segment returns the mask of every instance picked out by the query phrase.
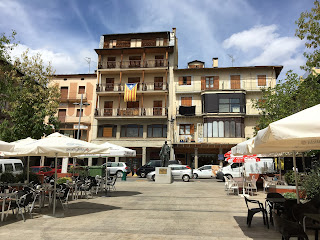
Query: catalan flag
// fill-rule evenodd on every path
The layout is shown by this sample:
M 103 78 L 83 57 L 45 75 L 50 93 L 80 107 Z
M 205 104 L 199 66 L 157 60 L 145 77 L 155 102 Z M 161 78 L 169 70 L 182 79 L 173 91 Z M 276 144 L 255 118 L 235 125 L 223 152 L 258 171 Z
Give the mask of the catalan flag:
M 135 102 L 136 100 L 137 84 L 138 83 L 127 83 L 125 84 L 124 101 L 127 102 Z

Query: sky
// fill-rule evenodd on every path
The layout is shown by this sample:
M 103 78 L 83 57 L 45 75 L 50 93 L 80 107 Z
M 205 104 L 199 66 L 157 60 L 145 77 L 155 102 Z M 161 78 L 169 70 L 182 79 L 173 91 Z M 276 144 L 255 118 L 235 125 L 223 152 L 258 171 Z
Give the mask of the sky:
M 313 0 L 177 0 L 57 0 L 53 1 L 33 0 L 0 0 L 0 32 L 9 36 L 14 29 L 17 33 L 16 39 L 20 44 L 11 52 L 12 56 L 19 56 L 28 48 L 30 55 L 40 53 L 44 62 L 51 62 L 57 74 L 70 74 L 89 73 L 89 64 L 91 74 L 97 67 L 97 55 L 94 50 L 99 47 L 100 36 L 105 34 L 143 32 L 172 31 L 173 26 L 177 30 L 179 61 L 179 68 L 186 68 L 188 62 L 195 60 L 205 61 L 205 67 L 212 67 L 212 57 L 219 57 L 219 67 L 246 66 L 280 65 L 284 67 L 278 79 L 284 79 L 286 71 L 291 70 L 301 75 L 305 72 L 299 68 L 306 61 L 303 55 L 305 50 L 304 42 L 295 36 L 296 24 L 301 12 L 308 11 L 313 7 Z

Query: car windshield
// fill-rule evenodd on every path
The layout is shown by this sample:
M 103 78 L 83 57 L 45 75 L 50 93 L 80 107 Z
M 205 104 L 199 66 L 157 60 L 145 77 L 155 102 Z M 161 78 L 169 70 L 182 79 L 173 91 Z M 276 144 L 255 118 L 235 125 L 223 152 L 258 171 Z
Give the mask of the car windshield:
M 39 172 L 39 169 L 41 168 L 31 168 L 31 170 L 30 168 L 31 172 L 35 173 Z

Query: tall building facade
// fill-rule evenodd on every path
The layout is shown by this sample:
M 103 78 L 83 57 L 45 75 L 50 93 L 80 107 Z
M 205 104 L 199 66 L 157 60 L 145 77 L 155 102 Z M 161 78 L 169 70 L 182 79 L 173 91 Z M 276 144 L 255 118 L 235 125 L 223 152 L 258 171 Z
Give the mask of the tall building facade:
M 177 65 L 177 40 L 175 34 L 175 29 L 171 32 L 161 32 L 118 34 L 110 34 L 101 36 L 99 48 L 95 50 L 98 56 L 97 80 L 94 103 L 95 109 L 93 123 L 92 142 L 99 144 L 107 141 L 116 144 L 136 150 L 137 156 L 129 160 L 129 165 L 138 167 L 146 163 L 150 159 L 159 159 L 159 152 L 164 142 L 168 137 L 168 126 L 169 86 L 173 79 L 173 70 Z
M 75 102 L 79 102 L 81 93 L 84 93 L 85 99 L 90 105 L 85 107 L 81 120 L 81 138 L 88 141 L 99 144 L 108 142 L 136 150 L 137 154 L 136 158 L 124 159 L 132 168 L 140 166 L 153 159 L 159 159 L 159 151 L 166 140 L 171 148 L 171 159 L 177 159 L 186 164 L 196 167 L 206 164 L 219 164 L 223 154 L 236 144 L 252 137 L 259 115 L 258 109 L 253 108 L 252 99 L 261 99 L 262 93 L 261 88 L 274 86 L 283 66 L 219 67 L 218 58 L 213 58 L 211 67 L 206 67 L 204 62 L 197 60 L 188 63 L 188 67 L 184 69 L 178 69 L 178 43 L 175 27 L 171 31 L 101 35 L 99 48 L 95 50 L 97 54 L 97 67 L 96 74 L 57 75 L 55 80 L 61 87 L 61 102 L 58 115 L 64 124 L 61 132 L 74 137 L 77 132 L 76 125 L 80 112 Z M 116 158 L 110 161 L 122 161 L 122 159 Z

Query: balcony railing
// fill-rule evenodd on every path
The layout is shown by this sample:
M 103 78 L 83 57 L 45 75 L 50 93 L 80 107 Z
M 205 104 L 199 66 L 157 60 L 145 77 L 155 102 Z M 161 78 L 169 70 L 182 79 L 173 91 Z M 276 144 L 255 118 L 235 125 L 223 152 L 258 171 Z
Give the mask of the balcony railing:
M 147 91 L 163 91 L 168 89 L 168 87 L 167 83 L 159 82 L 155 82 L 153 83 L 139 83 L 138 85 L 138 89 L 136 90 Z M 104 84 L 97 84 L 96 87 L 96 91 L 99 92 L 119 92 L 124 91 L 125 84 L 110 83 L 106 83 Z
M 168 61 L 161 59 L 158 59 L 154 60 L 150 60 L 142 61 L 144 60 L 139 60 L 119 61 L 113 61 L 101 62 L 98 64 L 98 68 L 101 69 L 113 69 L 120 68 L 124 69 L 133 68 L 156 68 L 167 67 L 168 65 Z
M 96 109 L 95 114 L 96 117 L 117 117 L 136 116 L 167 116 L 167 109 L 162 107 L 155 107 L 151 108 L 110 108 Z
M 62 95 L 60 99 L 61 102 L 67 102 L 67 101 L 71 102 L 80 101 L 81 99 L 81 94 L 76 93 L 78 94 L 72 96 L 70 93 L 67 95 Z M 87 100 L 87 96 L 86 93 L 83 93 L 83 101 L 86 101 Z

